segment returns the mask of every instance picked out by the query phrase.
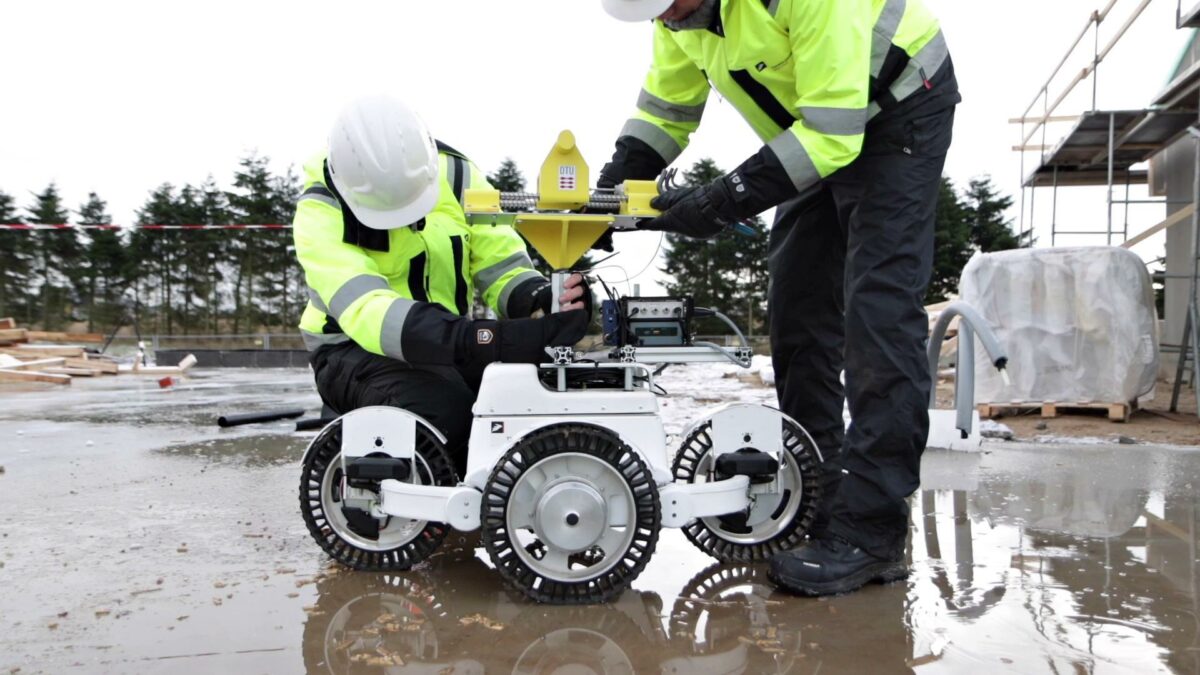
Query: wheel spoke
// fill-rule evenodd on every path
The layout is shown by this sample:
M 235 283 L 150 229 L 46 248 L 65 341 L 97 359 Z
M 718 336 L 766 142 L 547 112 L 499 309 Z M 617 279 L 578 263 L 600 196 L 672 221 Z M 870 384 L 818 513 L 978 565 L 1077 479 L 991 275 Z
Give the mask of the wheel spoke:
M 532 529 L 534 525 L 534 515 L 529 509 L 533 509 L 533 504 L 531 500 L 530 502 L 518 502 L 522 506 L 511 506 L 512 510 L 508 516 L 510 525 L 513 529 Z
M 545 554 L 540 561 L 541 565 L 552 570 L 559 571 L 565 571 L 569 569 L 568 554 L 562 551 L 547 547 Z
M 596 544 L 604 553 L 606 559 L 614 556 L 621 557 L 624 553 L 623 548 L 628 535 L 625 529 L 609 528 Z

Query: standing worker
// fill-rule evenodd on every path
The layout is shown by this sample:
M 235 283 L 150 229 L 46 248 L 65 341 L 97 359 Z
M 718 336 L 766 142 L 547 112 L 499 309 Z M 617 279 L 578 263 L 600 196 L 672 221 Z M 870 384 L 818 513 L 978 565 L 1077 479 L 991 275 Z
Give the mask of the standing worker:
M 465 188 L 489 187 L 483 173 L 456 150 L 435 141 L 414 111 L 392 97 L 380 96 L 358 100 L 344 110 L 330 134 L 327 151 L 308 162 L 294 220 L 295 249 L 307 281 L 310 299 L 300 323 L 322 401 L 338 415 L 375 404 L 402 408 L 423 417 L 441 431 L 460 475 L 464 467 L 474 402 L 484 366 L 494 361 L 538 363 L 546 359 L 545 347 L 573 345 L 584 336 L 589 321 L 590 293 L 578 274 L 570 278 L 560 299 L 560 313 L 550 313 L 551 284 L 534 269 L 522 238 L 508 226 L 468 226 L 462 206 Z M 497 321 L 469 319 L 475 289 L 501 319 Z M 527 318 L 538 309 L 545 313 L 541 318 Z
M 936 202 L 959 92 L 940 24 L 920 0 L 601 0 L 608 13 L 625 21 L 655 20 L 652 65 L 633 115 L 620 134 L 612 162 L 601 171 L 601 186 L 654 177 L 679 156 L 698 127 L 711 88 L 740 112 L 766 145 L 736 169 L 707 186 L 670 190 L 654 203 L 664 213 L 643 227 L 704 239 L 720 235 L 737 223 L 778 205 L 770 243 L 770 331 L 780 408 L 808 430 L 826 458 L 822 509 L 805 545 L 774 555 L 769 573 L 776 583 L 798 593 L 817 595 L 852 591 L 868 583 L 898 580 L 909 574 L 904 558 L 909 516 L 908 497 L 918 488 L 920 459 L 927 437 L 930 381 L 925 354 L 927 319 L 922 303 L 931 273 Z M 844 431 L 843 402 L 848 401 L 853 422 Z

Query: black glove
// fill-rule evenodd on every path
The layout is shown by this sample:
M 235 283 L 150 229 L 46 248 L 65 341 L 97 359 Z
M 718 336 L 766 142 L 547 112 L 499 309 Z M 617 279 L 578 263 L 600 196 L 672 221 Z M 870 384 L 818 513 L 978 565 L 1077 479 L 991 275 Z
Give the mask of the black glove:
M 586 334 L 589 323 L 589 316 L 582 309 L 548 315 L 537 319 L 519 319 L 496 321 L 479 320 L 470 322 L 462 336 L 458 351 L 460 363 L 466 365 L 496 362 L 536 364 L 549 361 L 549 356 L 545 351 L 545 347 L 572 346 L 581 340 Z
M 745 189 L 738 174 L 734 173 L 723 177 L 706 186 L 677 188 L 661 194 L 650 203 L 652 207 L 663 213 L 656 218 L 638 224 L 638 229 L 671 232 L 694 238 L 707 239 L 714 237 L 726 230 L 731 224 L 744 218 L 738 212 L 733 193 L 738 188 Z
M 548 314 L 552 313 L 552 309 L 551 304 L 553 300 L 552 285 L 549 281 L 538 287 L 534 293 L 533 307 L 536 309 L 541 309 L 544 314 Z M 584 305 L 583 310 L 587 313 L 589 324 L 594 314 L 594 298 L 586 277 L 584 276 L 580 285 L 583 290 L 583 294 L 578 301 L 582 301 Z

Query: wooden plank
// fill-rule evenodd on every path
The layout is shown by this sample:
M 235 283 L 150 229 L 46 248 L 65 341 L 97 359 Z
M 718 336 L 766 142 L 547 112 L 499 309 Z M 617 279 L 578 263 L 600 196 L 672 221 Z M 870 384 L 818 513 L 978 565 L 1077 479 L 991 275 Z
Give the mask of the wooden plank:
M 82 368 L 105 374 L 117 375 L 119 371 L 119 367 L 117 363 L 104 360 L 98 360 L 82 358 L 66 358 L 64 365 L 70 368 Z
M 18 347 L 13 350 L 19 353 L 30 354 L 35 354 L 41 356 L 54 356 L 61 357 L 82 358 L 84 354 L 84 348 L 79 346 L 30 345 L 23 345 Z
M 1121 403 L 1085 401 L 1069 402 L 1036 402 L 1015 401 L 1004 403 L 986 403 L 977 405 L 977 410 L 981 417 L 990 419 L 1010 414 L 1019 414 L 1023 412 L 1038 411 L 1041 417 L 1053 419 L 1067 413 L 1084 410 L 1104 412 L 1110 421 L 1123 423 L 1128 421 L 1134 408 L 1131 404 Z
M 1163 230 L 1167 229 L 1188 219 L 1193 213 L 1194 209 L 1194 205 L 1188 205 L 1157 224 L 1152 226 L 1124 242 L 1121 247 L 1126 248 L 1130 248 L 1145 240 Z
M 30 361 L 26 361 L 16 365 L 4 366 L 3 370 L 40 370 L 49 367 L 59 367 L 64 365 L 65 359 L 61 358 L 48 358 Z
M 125 374 L 155 376 L 180 375 L 185 374 L 184 370 L 177 367 L 149 366 L 143 366 L 138 368 L 134 368 L 129 366 L 122 366 L 120 369 L 120 374 Z
M 0 369 L 0 382 L 39 382 L 64 385 L 69 385 L 71 381 L 71 377 L 66 375 L 58 375 L 35 371 L 24 371 L 4 369 Z
M 45 358 L 47 355 L 40 354 L 35 352 L 19 349 L 18 345 L 6 348 L 0 348 L 0 354 L 11 356 L 20 360 L 34 360 L 40 358 Z
M 98 371 L 88 369 L 65 367 L 54 367 L 52 368 L 45 368 L 42 372 L 53 374 L 65 375 L 73 377 L 95 377 L 102 374 Z
M 105 338 L 104 334 L 83 333 L 51 332 L 41 331 L 27 331 L 27 336 L 30 341 L 55 342 L 58 343 L 100 343 L 104 342 Z
M 17 328 L 15 320 L 12 318 L 0 318 L 0 329 L 15 329 Z
M 28 341 L 27 333 L 26 329 L 16 328 L 10 329 L 0 329 L 0 341 L 13 342 L 13 343 L 26 342 Z

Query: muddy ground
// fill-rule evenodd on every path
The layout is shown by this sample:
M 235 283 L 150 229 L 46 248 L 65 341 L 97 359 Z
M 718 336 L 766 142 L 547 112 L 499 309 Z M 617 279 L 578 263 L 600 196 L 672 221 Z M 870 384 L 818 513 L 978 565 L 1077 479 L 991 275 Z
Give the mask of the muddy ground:
M 0 399 L 0 673 L 717 673 L 1200 672 L 1199 452 L 1145 445 L 987 443 L 979 454 L 929 452 L 923 464 L 923 488 L 913 499 L 910 580 L 827 600 L 799 599 L 773 590 L 760 568 L 715 564 L 675 531 L 664 531 L 650 566 L 617 603 L 589 608 L 543 607 L 515 598 L 468 540 L 445 547 L 417 571 L 393 575 L 362 574 L 332 568 L 311 540 L 298 511 L 299 460 L 309 437 L 292 433 L 290 422 L 221 431 L 212 422 L 218 414 L 297 406 L 315 409 L 316 400 L 304 371 L 207 371 L 170 390 L 127 378 L 75 382 L 68 390 L 3 390 Z M 733 378 L 713 378 L 698 401 L 668 374 L 662 384 L 676 393 L 663 409 L 672 430 L 700 414 L 713 397 L 768 397 Z

